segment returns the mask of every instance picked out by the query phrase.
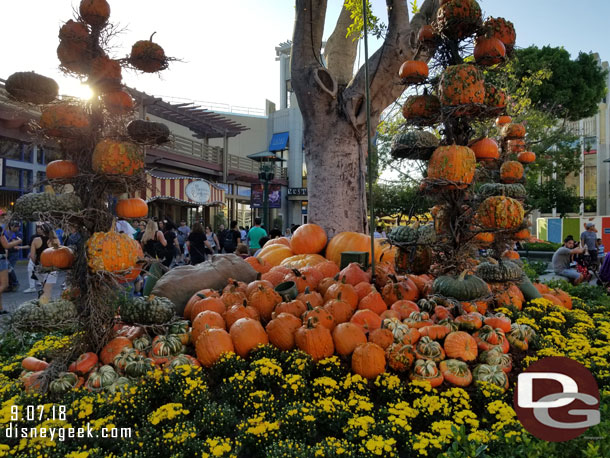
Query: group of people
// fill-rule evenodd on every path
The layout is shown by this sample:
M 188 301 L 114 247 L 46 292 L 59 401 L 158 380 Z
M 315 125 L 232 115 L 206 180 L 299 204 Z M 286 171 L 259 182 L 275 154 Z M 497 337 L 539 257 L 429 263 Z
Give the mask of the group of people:
M 591 272 L 597 272 L 604 257 L 604 249 L 601 238 L 597 237 L 597 230 L 594 223 L 589 222 L 585 224 L 585 229 L 580 236 L 580 241 L 575 241 L 571 235 L 567 236 L 563 244 L 554 254 L 552 260 L 552 266 L 555 274 L 565 277 L 575 285 L 591 279 Z
M 238 226 L 237 221 L 232 221 L 228 229 L 221 223 L 216 234 L 211 226 L 198 221 L 189 227 L 184 219 L 177 226 L 169 217 L 129 221 L 119 218 L 114 229 L 120 233 L 125 233 L 140 243 L 143 251 L 148 257 L 157 259 L 168 269 L 174 266 L 186 264 L 197 265 L 209 259 L 212 255 L 220 253 L 234 253 L 243 258 L 257 254 L 269 239 L 283 236 L 290 238 L 292 233 L 298 226 L 289 227 L 283 234 L 279 229 L 274 228 L 268 232 L 263 226 L 260 218 L 255 218 L 254 224 L 251 228 Z M 68 246 L 76 250 L 83 244 L 83 237 L 80 228 L 75 225 L 68 225 L 66 233 L 60 228 L 55 228 L 48 222 L 36 222 L 36 232 L 28 245 L 24 244 L 20 220 L 8 219 L 6 214 L 0 210 L 0 314 L 6 313 L 2 308 L 2 292 L 19 291 L 19 284 L 15 271 L 15 266 L 20 257 L 20 250 L 29 250 L 28 259 L 28 286 L 22 293 L 38 293 L 43 300 L 51 299 L 52 290 L 58 279 L 57 271 L 47 272 L 40 269 L 40 256 L 45 249 L 58 245 Z M 141 291 L 146 273 L 135 282 L 134 288 L 135 292 Z

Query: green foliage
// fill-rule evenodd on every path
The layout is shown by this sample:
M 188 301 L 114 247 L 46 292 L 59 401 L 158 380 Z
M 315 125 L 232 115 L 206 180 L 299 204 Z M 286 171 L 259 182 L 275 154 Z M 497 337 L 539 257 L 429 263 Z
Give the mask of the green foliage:
M 529 206 L 536 208 L 543 212 L 551 212 L 554 207 L 562 218 L 568 213 L 578 211 L 581 200 L 577 195 L 574 188 L 566 186 L 565 181 L 559 179 L 546 181 L 541 184 L 529 178 L 526 185 L 528 195 L 526 201 Z
M 532 251 L 542 251 L 553 252 L 557 250 L 561 245 L 560 243 L 546 242 L 527 242 L 522 244 L 525 250 Z
M 559 118 L 565 118 L 572 121 L 581 119 L 595 115 L 598 109 L 598 104 L 606 93 L 605 79 L 607 75 L 607 71 L 600 68 L 597 64 L 593 55 L 581 52 L 575 60 L 571 59 L 569 54 L 565 49 L 547 46 L 540 48 L 531 46 L 524 49 L 519 49 L 515 51 L 516 58 L 514 64 L 515 73 L 518 79 L 532 75 L 541 70 L 547 70 L 551 71 L 551 76 L 539 85 L 530 88 L 529 95 L 533 106 L 543 111 L 552 113 Z
M 421 194 L 416 186 L 405 184 L 379 184 L 374 184 L 373 192 L 375 203 L 375 217 L 379 218 L 381 217 L 398 215 L 402 216 L 423 214 L 428 212 L 432 204 L 429 198 Z
M 350 16 L 352 20 L 352 24 L 348 27 L 346 37 L 353 36 L 353 41 L 363 37 L 363 29 L 364 25 L 362 5 L 362 0 L 346 0 L 344 5 L 347 10 L 350 11 Z M 380 22 L 378 17 L 373 14 L 371 6 L 371 2 L 367 0 L 366 12 L 367 14 L 367 28 L 369 33 L 377 37 L 381 37 L 386 30 L 386 26 Z
M 525 259 L 522 260 L 523 266 L 523 271 L 532 282 L 538 282 L 540 275 L 543 275 L 547 269 L 548 263 L 540 261 L 529 262 Z

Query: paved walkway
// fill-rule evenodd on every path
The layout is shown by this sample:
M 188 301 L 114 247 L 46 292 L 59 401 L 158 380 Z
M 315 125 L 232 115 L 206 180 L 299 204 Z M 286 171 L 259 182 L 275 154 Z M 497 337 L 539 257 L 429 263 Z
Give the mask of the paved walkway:
M 16 267 L 16 272 L 19 283 L 19 291 L 13 292 L 6 292 L 2 294 L 3 309 L 11 312 L 15 310 L 19 304 L 38 297 L 37 293 L 24 293 L 23 291 L 29 287 L 27 265 L 25 262 L 19 262 Z M 60 296 L 63 288 L 61 286 L 66 277 L 66 272 L 59 272 L 58 276 L 58 280 L 54 288 L 52 297 L 56 298 Z

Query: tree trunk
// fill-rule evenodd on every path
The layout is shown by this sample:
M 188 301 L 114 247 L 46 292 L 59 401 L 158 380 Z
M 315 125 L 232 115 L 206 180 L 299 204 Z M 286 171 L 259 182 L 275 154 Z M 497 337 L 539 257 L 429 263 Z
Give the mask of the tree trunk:
M 366 167 L 366 137 L 359 141 L 348 120 L 335 116 L 319 117 L 306 123 L 304 141 L 307 169 L 308 201 L 312 204 L 308 208 L 309 221 L 325 228 L 330 237 L 341 231 L 367 232 L 367 222 L 365 177 Z
M 330 237 L 341 231 L 368 232 L 366 188 L 365 180 L 367 139 L 366 135 L 365 82 L 364 65 L 350 81 L 355 55 L 355 43 L 345 36 L 349 16 L 344 7 L 334 32 L 329 39 L 325 52 L 328 63 L 327 69 L 320 55 L 327 0 L 296 0 L 295 10 L 296 14 L 291 59 L 291 82 L 303 117 L 305 155 L 308 174 L 308 220 L 323 227 Z M 407 0 L 386 0 L 388 11 L 388 28 L 383 45 L 368 60 L 372 136 L 383 110 L 401 95 L 406 86 L 397 73 L 403 61 L 414 58 L 426 61 L 429 57 L 420 48 L 415 38 L 420 26 L 430 22 L 438 7 L 438 0 L 425 0 L 419 13 L 409 23 L 409 6 Z

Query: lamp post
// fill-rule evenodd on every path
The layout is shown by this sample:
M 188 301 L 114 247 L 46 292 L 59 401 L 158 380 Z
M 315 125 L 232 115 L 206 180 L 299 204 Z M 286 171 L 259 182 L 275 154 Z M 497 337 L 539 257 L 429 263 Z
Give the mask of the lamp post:
M 258 175 L 259 181 L 261 181 L 263 185 L 263 224 L 268 232 L 270 228 L 269 223 L 269 184 L 275 177 L 274 171 L 275 169 L 275 162 L 284 160 L 277 156 L 275 152 L 264 151 L 257 153 L 251 154 L 246 157 L 259 163 L 259 171 Z

